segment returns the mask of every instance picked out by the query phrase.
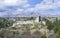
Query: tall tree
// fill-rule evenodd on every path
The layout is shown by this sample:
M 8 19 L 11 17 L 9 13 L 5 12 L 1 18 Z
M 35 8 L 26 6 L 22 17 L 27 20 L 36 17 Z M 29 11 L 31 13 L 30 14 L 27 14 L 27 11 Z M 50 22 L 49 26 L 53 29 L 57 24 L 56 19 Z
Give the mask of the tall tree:
M 9 21 L 9 19 L 4 18 L 0 18 L 0 29 L 3 28 L 5 28 L 11 26 L 13 23 L 13 21 Z

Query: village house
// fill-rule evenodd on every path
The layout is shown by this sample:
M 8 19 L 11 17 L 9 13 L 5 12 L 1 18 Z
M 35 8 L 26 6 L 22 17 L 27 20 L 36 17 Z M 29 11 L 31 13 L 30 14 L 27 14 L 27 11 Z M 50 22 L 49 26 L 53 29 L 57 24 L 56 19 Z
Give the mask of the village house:
M 35 22 L 40 23 L 42 22 L 44 25 L 46 24 L 45 21 L 44 22 L 40 16 L 38 17 L 24 17 L 20 18 L 22 17 L 18 18 L 21 20 L 16 19 L 18 20 L 14 19 L 12 19 L 16 22 L 14 22 L 12 27 L 14 27 L 18 25 L 27 24 L 34 24 Z M 25 18 L 25 19 L 24 20 L 24 18 Z

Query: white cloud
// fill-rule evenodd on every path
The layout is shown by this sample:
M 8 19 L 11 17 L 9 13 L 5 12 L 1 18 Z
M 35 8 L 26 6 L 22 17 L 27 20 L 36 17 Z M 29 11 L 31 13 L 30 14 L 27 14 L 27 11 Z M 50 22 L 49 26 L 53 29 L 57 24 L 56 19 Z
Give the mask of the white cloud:
M 24 9 L 15 9 L 17 10 L 13 11 L 15 13 L 10 13 L 14 15 L 15 15 L 23 13 Z
M 17 5 L 17 1 L 19 0 L 5 0 L 3 1 L 5 5 Z
M 24 11 L 26 13 L 32 12 L 36 9 L 33 8 L 29 8 Z
M 7 6 L 18 6 L 20 7 L 15 10 L 12 10 L 8 11 L 8 13 L 5 14 L 6 15 L 7 14 L 7 16 L 9 12 L 10 13 L 10 14 L 15 15 L 22 14 L 23 13 L 28 15 L 29 14 L 36 14 L 37 15 L 41 13 L 46 13 L 45 10 L 54 9 L 52 10 L 59 8 L 60 6 L 60 0 L 53 0 L 55 1 L 51 0 L 44 0 L 40 3 L 35 5 L 35 7 L 30 8 L 32 7 L 29 8 L 30 5 L 28 4 L 28 0 L 2 0 L 4 1 L 0 1 L 0 8 L 5 8 Z M 0 16 L 2 14 L 3 16 L 4 14 L 3 14 L 1 12 Z M 22 7 L 24 8 L 21 8 Z
M 45 14 L 49 13 L 47 14 L 53 14 L 49 12 L 51 11 L 47 11 L 45 10 L 53 9 L 54 10 L 60 7 L 60 0 L 53 0 L 55 1 L 51 0 L 43 0 L 41 3 L 37 4 L 36 5 L 34 8 L 29 8 L 24 11 L 26 14 L 30 14 L 31 13 L 37 15 L 44 14 L 47 13 Z
M 60 0 L 54 0 L 54 3 L 53 0 L 44 0 L 39 4 L 37 4 L 35 8 L 39 10 L 46 10 L 51 9 L 55 9 L 59 7 L 60 7 Z
M 8 14 L 3 12 L 2 14 L 0 11 L 0 17 L 4 17 Z
M 3 1 L 0 0 L 0 7 L 11 6 L 16 6 L 23 7 L 27 7 L 31 5 L 28 4 L 28 0 L 1 0 Z

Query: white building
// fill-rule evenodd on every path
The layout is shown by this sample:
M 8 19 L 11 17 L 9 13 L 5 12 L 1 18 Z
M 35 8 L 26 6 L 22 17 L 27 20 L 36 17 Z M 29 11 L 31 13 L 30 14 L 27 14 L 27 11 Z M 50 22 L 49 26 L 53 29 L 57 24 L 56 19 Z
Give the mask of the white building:
M 25 21 L 16 21 L 13 25 L 14 28 L 16 25 L 28 24 L 34 24 L 34 22 L 40 22 L 41 24 L 41 20 L 42 22 L 45 26 L 45 21 L 43 21 L 42 20 L 40 16 L 38 17 L 36 17 L 35 20 L 31 20 Z

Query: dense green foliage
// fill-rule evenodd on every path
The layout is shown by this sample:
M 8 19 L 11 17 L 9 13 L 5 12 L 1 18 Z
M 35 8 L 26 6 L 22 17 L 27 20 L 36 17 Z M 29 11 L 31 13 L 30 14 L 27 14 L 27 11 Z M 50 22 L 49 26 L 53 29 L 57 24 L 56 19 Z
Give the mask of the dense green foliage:
M 57 17 L 55 21 L 54 19 L 54 22 L 52 22 L 47 19 L 45 19 L 47 27 L 49 30 L 55 30 L 53 31 L 57 34 L 57 38 L 60 38 L 60 21 Z
M 32 20 L 35 20 L 35 17 L 16 17 L 18 18 L 14 18 L 19 21 L 21 20 L 22 21 Z
M 42 38 L 48 38 L 44 35 L 42 36 L 40 37 Z
M 49 31 L 54 30 L 55 35 L 56 34 L 57 38 L 60 38 L 60 20 L 56 18 L 56 20 L 55 20 L 53 22 L 47 19 L 43 18 L 43 20 L 45 20 L 46 21 L 46 25 L 48 30 L 49 29 Z M 12 26 L 13 23 L 14 22 L 6 18 L 0 18 L 0 37 L 2 37 L 3 38 L 5 32 L 7 32 L 4 30 L 1 31 L 1 28 L 6 28 L 10 26 Z M 22 36 L 23 34 L 27 34 L 28 35 L 28 34 L 31 35 L 31 33 L 30 30 L 36 29 L 36 31 L 39 31 L 40 30 L 40 27 L 39 26 L 41 25 L 37 23 L 35 23 L 35 26 L 33 28 L 30 28 L 32 25 L 29 25 L 29 24 L 28 25 L 22 25 L 19 30 L 22 29 L 24 32 L 22 32 Z M 48 38 L 44 35 L 43 36 L 40 36 L 40 35 L 37 38 Z M 32 16 L 31 18 L 27 18 L 27 20 L 35 19 Z M 19 31 L 20 33 L 21 31 Z M 17 35 L 18 33 L 16 33 Z M 16 31 L 16 28 L 15 28 Z M 15 32 L 14 33 L 15 34 Z M 18 19 L 17 20 L 18 20 Z M 19 20 L 20 20 L 20 19 Z M 25 20 L 25 19 L 24 20 Z M 18 32 L 18 31 L 17 31 Z M 38 32 L 37 32 L 38 33 Z M 12 34 L 12 33 L 11 33 Z
M 11 26 L 13 23 L 13 21 L 9 21 L 9 19 L 4 18 L 0 18 L 0 29 L 3 28 L 5 28 Z
M 47 19 L 45 19 L 47 27 L 47 29 L 52 30 L 54 27 L 53 23 Z

